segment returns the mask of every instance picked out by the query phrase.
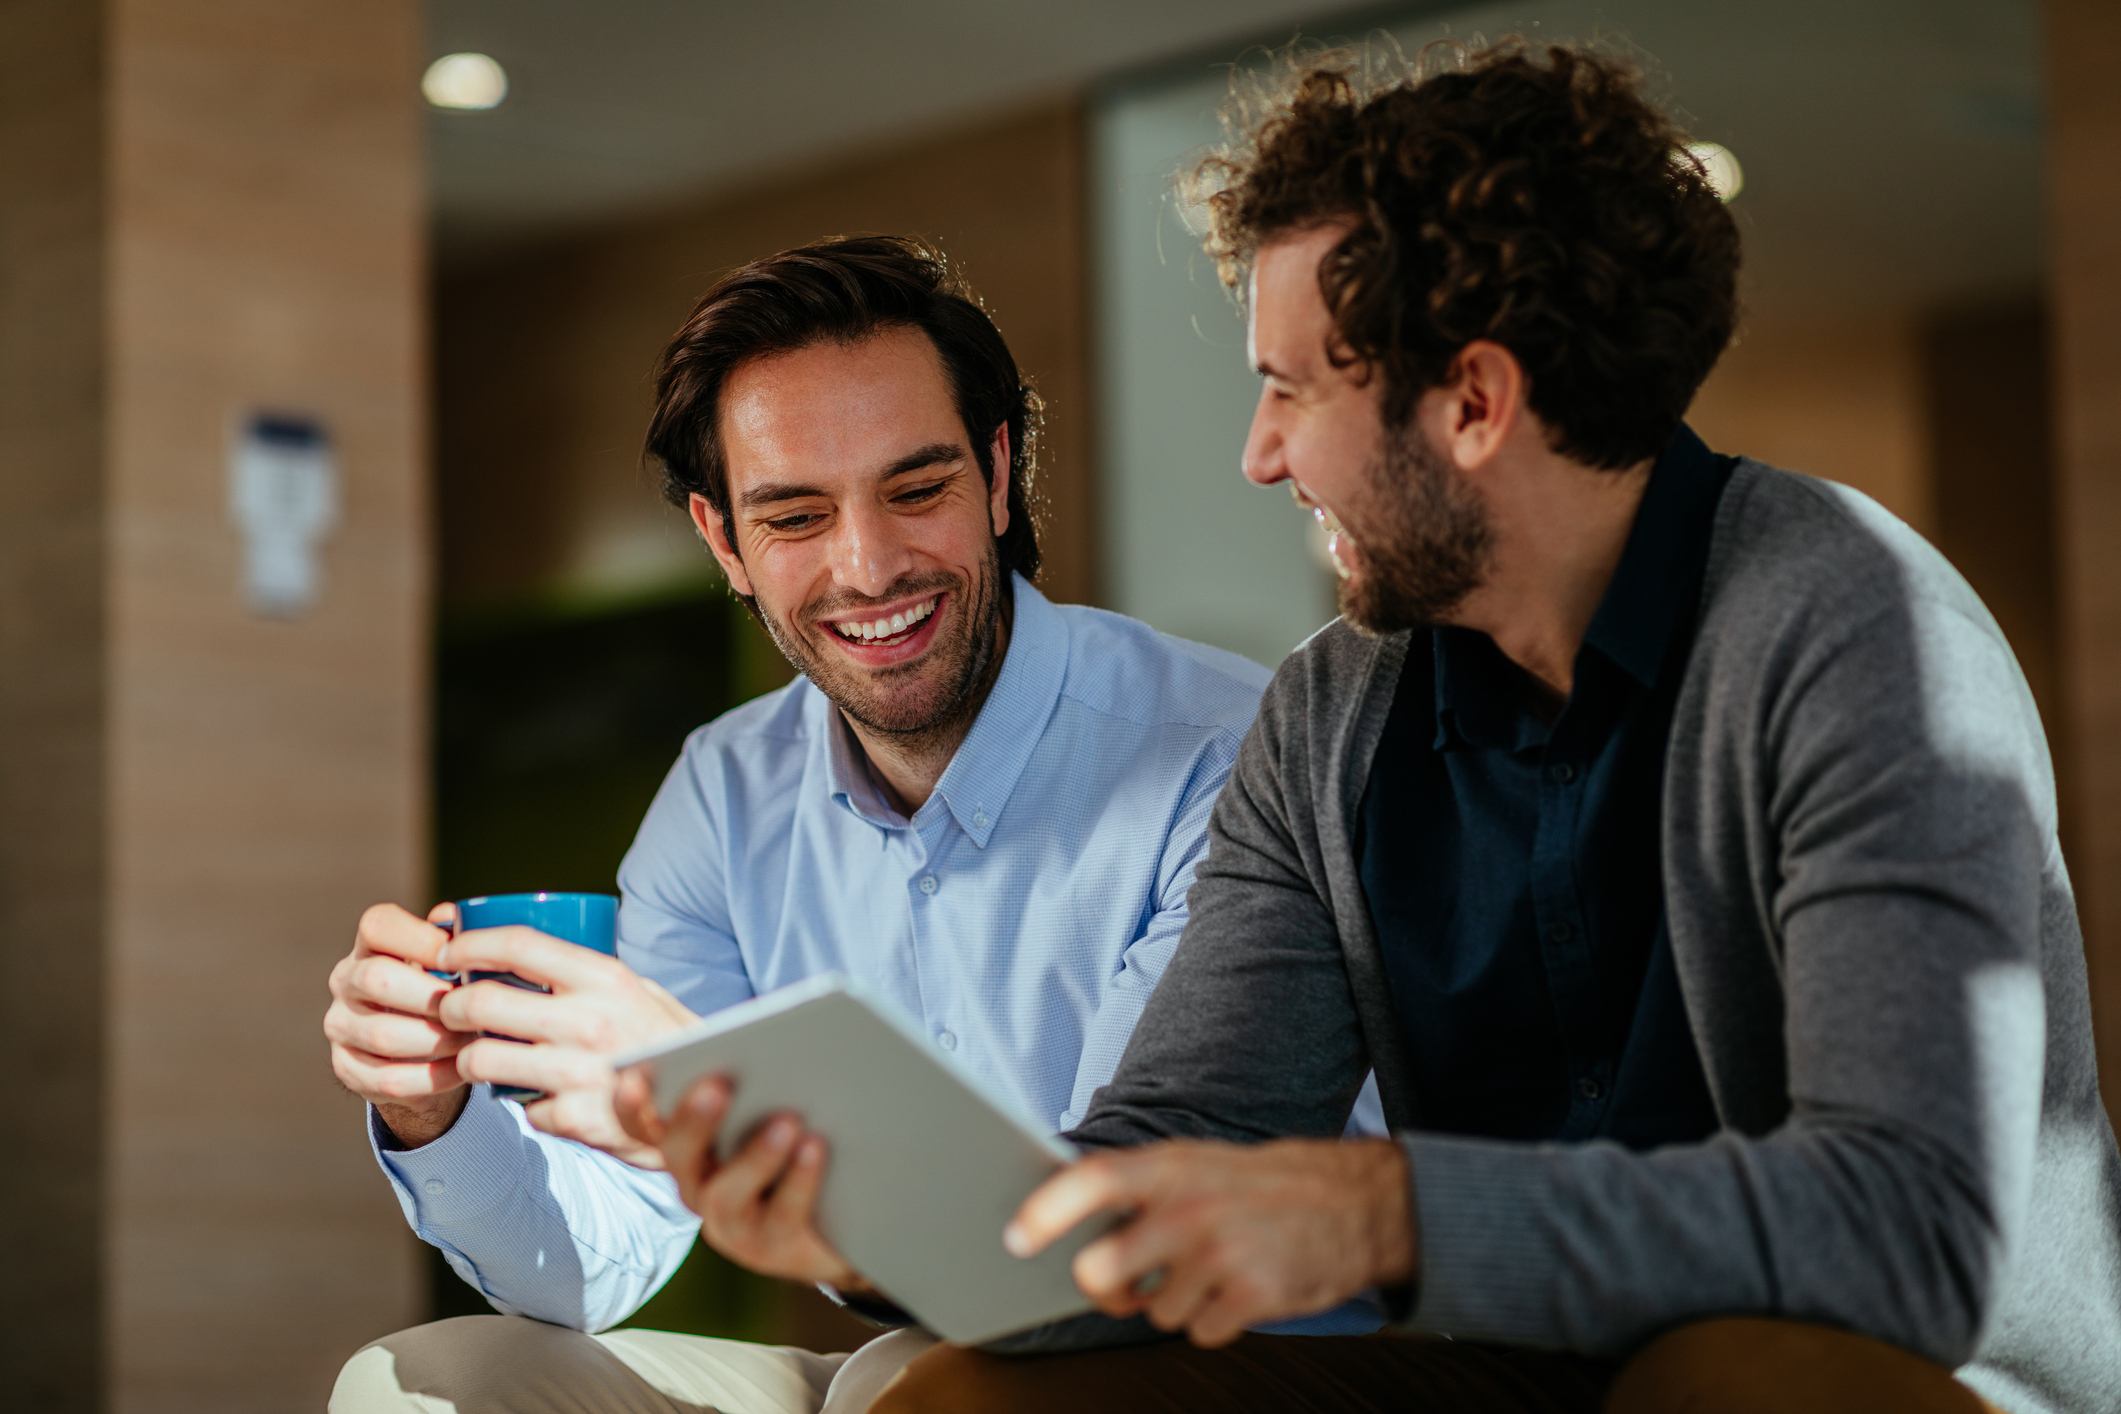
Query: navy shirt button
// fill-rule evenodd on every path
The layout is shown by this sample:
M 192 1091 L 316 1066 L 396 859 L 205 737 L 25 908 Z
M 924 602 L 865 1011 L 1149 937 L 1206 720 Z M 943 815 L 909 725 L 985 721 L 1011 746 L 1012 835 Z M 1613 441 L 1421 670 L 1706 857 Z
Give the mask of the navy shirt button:
M 1549 938 L 1556 943 L 1564 943 L 1570 940 L 1574 934 L 1574 930 L 1571 924 L 1565 921 L 1560 921 L 1553 924 L 1549 929 Z
M 1576 771 L 1573 765 L 1566 763 L 1560 763 L 1550 767 L 1550 776 L 1556 782 L 1562 784 L 1569 784 L 1575 779 Z
M 1586 1076 L 1578 1081 L 1578 1093 L 1585 1101 L 1595 1101 L 1601 1098 L 1604 1092 L 1601 1083 L 1594 1077 Z

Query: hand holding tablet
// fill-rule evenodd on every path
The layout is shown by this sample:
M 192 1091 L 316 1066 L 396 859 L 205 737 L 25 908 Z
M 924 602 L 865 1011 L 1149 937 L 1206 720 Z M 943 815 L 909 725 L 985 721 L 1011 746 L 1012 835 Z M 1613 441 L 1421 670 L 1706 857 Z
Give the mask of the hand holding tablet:
M 1071 1147 L 1043 1131 L 888 1007 L 845 978 L 829 974 L 728 1009 L 651 1048 L 617 1058 L 621 1067 L 643 1064 L 663 1123 L 717 1166 L 753 1165 L 726 1193 L 750 1196 L 757 1210 L 702 1216 L 777 1241 L 779 1253 L 803 1251 L 788 1225 L 808 1206 L 817 1238 L 807 1257 L 861 1274 L 946 1340 L 975 1344 L 1090 1309 L 1069 1273 L 1072 1258 L 1105 1224 L 1086 1225 L 1027 1261 L 1007 1253 L 1002 1230 L 1027 1195 L 1076 1156 Z M 689 1115 L 680 1107 L 695 1081 L 710 1075 L 727 1080 L 726 1101 L 712 1090 L 707 1108 Z M 761 1124 L 800 1117 L 776 1144 Z M 777 1163 L 770 1187 L 753 1180 Z

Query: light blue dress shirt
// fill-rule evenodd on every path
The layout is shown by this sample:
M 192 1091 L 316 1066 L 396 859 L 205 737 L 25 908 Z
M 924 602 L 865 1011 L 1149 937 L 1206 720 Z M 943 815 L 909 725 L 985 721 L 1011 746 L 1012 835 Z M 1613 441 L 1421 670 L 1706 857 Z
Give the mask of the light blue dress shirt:
M 1208 817 L 1270 675 L 1252 662 L 1089 607 L 1055 606 L 1017 577 L 1011 642 L 988 700 L 927 801 L 908 819 L 887 802 L 837 709 L 806 679 L 733 710 L 690 735 L 620 867 L 619 957 L 703 1015 L 824 971 L 845 972 L 892 999 L 941 1046 L 1058 1132 L 1075 1123 L 1111 1072 L 1182 931 Z M 671 1180 L 530 1128 L 520 1109 L 479 1086 L 450 1131 L 417 1151 L 385 1149 L 377 1122 L 369 1134 L 412 1228 L 500 1310 L 594 1331 L 626 1319 L 677 1270 L 699 1230 Z

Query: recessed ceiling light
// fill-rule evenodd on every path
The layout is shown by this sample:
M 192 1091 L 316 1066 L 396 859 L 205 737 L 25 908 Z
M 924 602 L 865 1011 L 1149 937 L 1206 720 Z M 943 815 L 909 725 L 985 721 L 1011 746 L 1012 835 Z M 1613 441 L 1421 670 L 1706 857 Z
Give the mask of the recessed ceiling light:
M 494 108 L 505 98 L 508 87 L 505 72 L 492 57 L 479 53 L 466 52 L 441 56 L 429 66 L 422 80 L 422 91 L 428 101 L 437 108 L 453 110 L 485 110 Z
M 1686 150 L 1701 165 L 1712 188 L 1723 201 L 1730 202 L 1742 191 L 1744 179 L 1742 168 L 1732 151 L 1720 144 L 1706 141 L 1688 144 Z

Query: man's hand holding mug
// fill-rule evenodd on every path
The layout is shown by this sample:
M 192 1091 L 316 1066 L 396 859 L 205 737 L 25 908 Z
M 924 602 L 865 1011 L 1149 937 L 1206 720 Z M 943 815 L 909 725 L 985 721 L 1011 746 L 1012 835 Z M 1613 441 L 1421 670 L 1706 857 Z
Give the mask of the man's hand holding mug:
M 353 951 L 334 968 L 325 1025 L 335 1072 L 346 1087 L 373 1103 L 387 1128 L 408 1148 L 431 1142 L 455 1122 L 470 1082 L 491 1081 L 500 1095 L 520 1100 L 531 1123 L 548 1132 L 582 1141 L 643 1167 L 662 1167 L 661 1151 L 626 1134 L 613 1116 L 611 1055 L 689 1025 L 696 1017 L 664 989 L 615 958 L 616 900 L 604 895 L 545 893 L 491 896 L 438 906 L 424 921 L 395 906 L 378 905 L 364 914 Z

